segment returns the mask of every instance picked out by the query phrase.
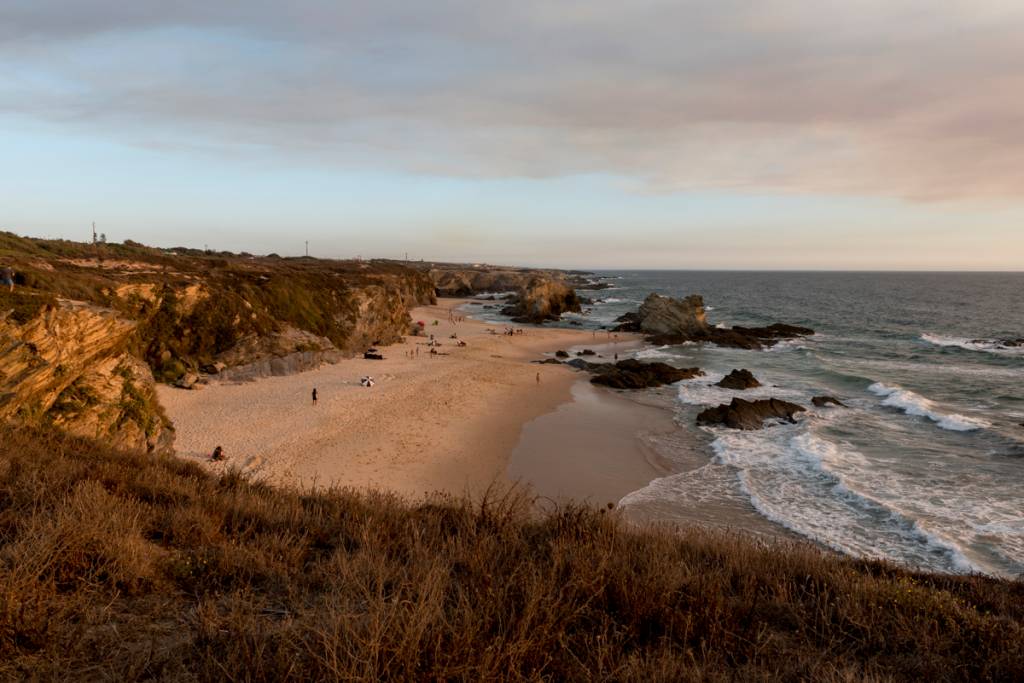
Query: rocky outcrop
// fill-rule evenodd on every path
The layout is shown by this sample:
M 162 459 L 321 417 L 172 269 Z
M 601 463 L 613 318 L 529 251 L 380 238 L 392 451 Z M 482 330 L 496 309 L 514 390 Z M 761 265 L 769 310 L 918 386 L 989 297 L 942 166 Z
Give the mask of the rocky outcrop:
M 749 370 L 743 369 L 738 370 L 734 369 L 715 385 L 724 388 L 734 390 L 745 390 L 760 387 L 761 384 Z
M 489 266 L 434 265 L 426 271 L 433 282 L 438 296 L 468 297 L 489 293 L 510 293 L 502 313 L 513 318 L 514 322 L 538 324 L 558 320 L 563 313 L 581 311 L 582 300 L 575 291 L 573 283 L 580 281 L 579 276 L 556 270 L 518 269 Z
M 538 324 L 559 320 L 563 313 L 581 311 L 580 301 L 574 290 L 560 280 L 553 280 L 542 277 L 535 277 L 528 282 L 509 300 L 510 304 L 502 310 L 503 314 L 512 317 L 514 322 Z
M 147 366 L 128 351 L 138 324 L 115 310 L 82 302 L 60 300 L 54 305 L 45 307 L 33 318 L 19 325 L 6 312 L 0 311 L 0 419 L 27 423 L 50 422 L 76 434 L 101 438 L 121 446 L 149 450 L 168 450 L 174 436 L 155 398 L 153 377 Z
M 646 363 L 633 359 L 628 359 L 612 363 L 590 363 L 578 358 L 565 363 L 579 369 L 591 372 L 595 376 L 590 380 L 594 384 L 619 389 L 628 389 L 632 390 L 657 387 L 700 376 L 704 374 L 699 368 L 676 368 L 665 363 L 657 362 Z
M 754 401 L 749 401 L 739 398 L 734 398 L 731 403 L 704 410 L 696 418 L 698 425 L 722 426 L 742 430 L 755 430 L 764 428 L 766 420 L 782 420 L 792 423 L 796 422 L 795 415 L 806 410 L 799 405 L 773 398 Z
M 826 407 L 830 406 L 841 407 L 847 407 L 839 400 L 830 396 L 816 396 L 812 398 L 812 404 L 816 407 Z
M 159 405 L 155 390 L 155 383 L 149 367 L 133 355 L 125 353 L 99 361 L 76 380 L 58 396 L 46 415 L 49 422 L 69 433 L 106 442 L 122 449 L 166 453 L 171 452 L 174 439 L 173 428 Z
M 725 329 L 711 326 L 707 322 L 702 296 L 692 295 L 683 299 L 676 299 L 651 293 L 635 313 L 627 313 L 618 319 L 617 331 L 639 332 L 646 335 L 648 341 L 658 344 L 679 344 L 689 342 L 699 342 L 714 343 L 720 346 L 755 350 L 774 345 L 779 340 L 811 335 L 815 332 L 808 328 L 777 323 L 769 326 L 752 328 L 737 326 Z
M 628 313 L 620 318 L 619 330 L 638 332 L 654 337 L 675 336 L 695 337 L 705 335 L 709 332 L 702 296 L 692 295 L 683 299 L 676 299 L 653 293 L 648 295 L 636 313 Z

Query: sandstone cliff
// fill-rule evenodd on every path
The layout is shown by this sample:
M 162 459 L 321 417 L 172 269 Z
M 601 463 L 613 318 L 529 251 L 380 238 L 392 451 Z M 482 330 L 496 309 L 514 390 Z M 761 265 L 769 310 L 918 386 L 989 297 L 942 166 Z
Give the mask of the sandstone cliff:
M 60 241 L 31 240 L 0 232 L 0 260 L 11 264 L 17 273 L 15 294 L 0 290 L 0 420 L 52 424 L 72 433 L 96 437 L 123 447 L 170 451 L 174 435 L 156 399 L 154 381 L 201 388 L 204 373 L 236 379 L 300 371 L 400 339 L 410 327 L 409 308 L 434 301 L 434 284 L 426 274 L 394 263 L 330 261 L 210 253 L 184 249 L 165 251 L 134 244 L 93 246 Z

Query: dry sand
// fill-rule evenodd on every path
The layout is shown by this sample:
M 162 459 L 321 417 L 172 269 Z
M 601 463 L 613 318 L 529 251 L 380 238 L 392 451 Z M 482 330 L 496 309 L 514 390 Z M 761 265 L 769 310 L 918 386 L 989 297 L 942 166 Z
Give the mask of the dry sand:
M 214 470 L 233 466 L 275 483 L 388 489 L 413 498 L 435 491 L 478 494 L 493 483 L 506 484 L 506 466 L 524 424 L 572 399 L 572 385 L 581 378 L 570 367 L 529 363 L 557 350 L 598 346 L 592 332 L 549 328 L 525 328 L 525 335 L 507 336 L 488 332 L 502 327 L 468 319 L 456 325 L 448 322 L 448 310 L 465 302 L 447 299 L 412 312 L 413 319 L 427 321 L 426 332 L 440 340 L 442 356 L 431 357 L 424 337 L 408 337 L 404 343 L 382 348 L 385 361 L 350 359 L 309 372 L 239 384 L 213 383 L 199 392 L 161 386 L 158 394 L 177 430 L 176 447 L 180 456 L 205 462 L 215 446 L 223 446 L 228 462 L 207 464 Z M 359 379 L 371 374 L 377 382 L 371 389 L 360 386 Z M 636 340 L 622 334 L 617 348 L 624 349 Z M 469 345 L 460 349 L 450 337 L 454 332 Z M 311 406 L 311 390 L 318 388 L 319 404 Z M 408 358 L 408 351 L 419 349 L 419 358 Z

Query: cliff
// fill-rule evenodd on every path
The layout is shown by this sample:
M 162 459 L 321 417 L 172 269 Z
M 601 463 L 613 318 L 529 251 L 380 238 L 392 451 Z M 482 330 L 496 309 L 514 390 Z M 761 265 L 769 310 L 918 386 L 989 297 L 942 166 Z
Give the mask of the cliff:
M 434 301 L 434 284 L 425 273 L 393 263 L 287 259 L 181 249 L 159 250 L 136 244 L 86 245 L 63 241 L 32 240 L 0 232 L 0 262 L 16 270 L 16 292 L 0 291 L 0 420 L 54 425 L 74 434 L 96 438 L 127 448 L 169 451 L 174 435 L 155 397 L 154 381 L 199 388 L 204 373 L 237 379 L 301 371 L 399 339 L 409 330 L 411 307 Z

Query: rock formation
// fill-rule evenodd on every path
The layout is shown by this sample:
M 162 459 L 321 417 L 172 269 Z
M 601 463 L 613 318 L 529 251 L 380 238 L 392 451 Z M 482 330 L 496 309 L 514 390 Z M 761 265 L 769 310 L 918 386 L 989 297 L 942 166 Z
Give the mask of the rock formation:
M 514 322 L 539 324 L 548 321 L 559 320 L 561 315 L 568 312 L 580 312 L 581 308 L 579 299 L 573 289 L 560 280 L 553 280 L 542 277 L 535 277 L 525 284 L 509 301 L 509 305 L 502 310 L 502 314 L 511 316 Z
M 718 425 L 741 430 L 755 430 L 763 428 L 765 420 L 780 419 L 792 423 L 796 423 L 795 414 L 807 410 L 801 406 L 774 398 L 754 401 L 749 401 L 739 398 L 734 398 L 730 404 L 723 404 L 717 407 L 707 409 L 698 414 L 696 419 L 698 425 Z
M 434 284 L 437 295 L 463 297 L 480 295 L 486 293 L 505 293 L 509 295 L 502 313 L 511 317 L 515 322 L 540 324 L 549 321 L 558 320 L 563 313 L 581 311 L 582 300 L 575 291 L 573 284 L 581 281 L 580 275 L 555 270 L 519 269 L 477 265 L 473 266 L 441 264 L 431 264 L 426 271 Z
M 812 404 L 817 407 L 826 407 L 831 405 L 838 407 L 846 407 L 844 403 L 833 397 L 829 396 L 816 396 L 812 398 Z
M 726 329 L 708 326 L 702 296 L 692 295 L 681 300 L 651 293 L 635 313 L 627 313 L 618 319 L 617 331 L 639 332 L 646 335 L 648 342 L 659 344 L 678 344 L 688 342 L 710 342 L 720 346 L 755 350 L 774 345 L 779 340 L 811 335 L 815 332 L 808 328 L 777 323 L 766 327 L 749 328 L 738 326 Z
M 738 370 L 734 369 L 726 376 L 715 385 L 726 389 L 739 390 L 743 390 L 760 387 L 762 385 L 749 370 L 743 369 Z
M 570 366 L 593 373 L 591 383 L 618 389 L 641 389 L 661 386 L 703 375 L 699 368 L 676 368 L 665 363 L 657 362 L 646 363 L 633 359 L 628 359 L 612 363 L 590 363 L 578 358 L 567 362 Z

